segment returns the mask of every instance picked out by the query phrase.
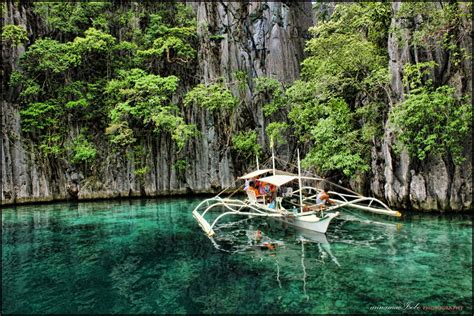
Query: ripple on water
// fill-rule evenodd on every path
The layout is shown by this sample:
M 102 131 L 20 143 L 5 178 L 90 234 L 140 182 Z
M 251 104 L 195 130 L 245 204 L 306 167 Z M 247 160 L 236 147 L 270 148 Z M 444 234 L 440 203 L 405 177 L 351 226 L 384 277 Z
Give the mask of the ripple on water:
M 74 204 L 64 203 L 2 209 L 3 313 L 389 313 L 395 310 L 372 308 L 379 306 L 401 308 L 412 305 L 429 306 L 463 306 L 463 313 L 472 313 L 472 219 L 466 216 L 409 214 L 400 219 L 378 217 L 352 211 L 335 220 L 325 236 L 311 236 L 292 229 L 283 229 L 281 223 L 256 219 L 229 222 L 217 228 L 218 236 L 211 240 L 205 237 L 191 215 L 192 208 L 199 203 L 199 199 L 162 199 L 156 200 L 112 201 Z M 263 239 L 259 242 L 253 240 L 258 227 L 263 231 Z M 275 243 L 275 249 L 267 249 L 262 242 Z

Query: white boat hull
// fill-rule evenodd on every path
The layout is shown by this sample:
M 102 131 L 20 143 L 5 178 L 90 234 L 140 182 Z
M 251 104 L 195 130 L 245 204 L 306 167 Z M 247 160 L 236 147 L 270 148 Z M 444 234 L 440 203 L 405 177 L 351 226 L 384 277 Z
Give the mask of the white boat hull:
M 229 199 L 212 198 L 212 199 L 205 200 L 198 205 L 193 212 L 193 216 L 207 235 L 211 237 L 215 234 L 214 227 L 221 217 L 229 215 L 256 216 L 270 218 L 274 218 L 289 225 L 311 231 L 325 234 L 330 223 L 333 218 L 339 215 L 339 212 L 332 212 L 326 213 L 322 218 L 315 216 L 316 212 L 300 213 L 295 213 L 284 210 L 272 208 L 264 204 L 256 203 L 249 203 L 245 201 Z M 224 207 L 225 211 L 211 222 L 208 222 L 205 218 L 206 214 L 215 207 Z M 201 207 L 206 208 L 200 214 Z
M 323 218 L 319 218 L 315 215 L 311 215 L 303 216 L 292 218 L 286 218 L 284 217 L 280 218 L 276 218 L 276 220 L 286 223 L 291 226 L 298 228 L 300 228 L 319 233 L 325 234 L 333 218 L 339 215 L 339 211 L 335 213 L 326 214 Z
M 298 175 L 275 169 L 275 159 L 272 152 L 273 169 L 259 169 L 257 164 L 257 170 L 240 177 L 240 179 L 248 181 L 247 186 L 244 190 L 248 196 L 245 200 L 231 199 L 236 191 L 225 198 L 220 197 L 226 189 L 213 198 L 202 201 L 193 211 L 193 216 L 206 234 L 211 238 L 215 233 L 214 228 L 221 217 L 233 215 L 272 218 L 297 228 L 317 233 L 325 234 L 333 218 L 339 215 L 336 209 L 347 207 L 351 207 L 378 214 L 400 217 L 400 212 L 392 210 L 380 200 L 372 197 L 365 197 L 346 188 L 351 194 L 328 191 L 332 198 L 327 201 L 327 205 L 321 205 L 318 196 L 325 191 L 321 188 L 305 185 L 304 187 L 302 180 L 308 181 L 312 180 L 320 182 L 328 180 L 317 177 L 301 176 L 299 153 L 298 151 Z M 262 195 L 250 179 L 257 179 L 261 183 L 265 183 L 265 188 L 271 189 Z M 222 213 L 211 221 L 207 215 L 210 210 L 215 208 Z M 298 189 L 294 191 L 288 183 L 298 179 Z M 280 188 L 280 196 L 276 195 L 275 187 Z M 269 173 L 273 170 L 273 175 L 262 177 L 261 176 Z M 332 183 L 336 188 L 341 186 Z M 268 200 L 270 194 L 272 198 Z

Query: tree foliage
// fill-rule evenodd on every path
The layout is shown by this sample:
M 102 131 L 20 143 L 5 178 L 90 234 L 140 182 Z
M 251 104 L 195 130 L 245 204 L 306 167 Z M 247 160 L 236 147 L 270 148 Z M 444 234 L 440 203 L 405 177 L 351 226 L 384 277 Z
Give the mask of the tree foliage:
M 110 115 L 111 123 L 107 131 L 112 137 L 113 142 L 125 145 L 132 143 L 135 139 L 127 126 L 134 124 L 138 127 L 144 126 L 148 126 L 152 127 L 155 133 L 168 132 L 172 135 L 173 140 L 175 140 L 179 148 L 182 148 L 189 137 L 194 136 L 194 126 L 186 124 L 183 118 L 179 114 L 179 107 L 171 103 L 170 98 L 177 88 L 179 79 L 175 76 L 161 77 L 159 75 L 147 74 L 144 70 L 138 69 L 130 69 L 132 70 L 119 72 L 119 78 L 109 81 L 105 89 L 107 96 L 107 104 L 111 105 Z
M 48 24 L 51 29 L 57 32 L 71 36 L 76 36 L 81 34 L 86 28 L 98 26 L 96 21 L 107 16 L 107 9 L 111 9 L 111 3 L 105 2 L 92 2 L 85 4 L 74 2 L 36 2 L 34 4 L 35 12 L 41 16 L 45 17 Z
M 398 129 L 396 130 L 399 142 L 398 151 L 405 147 L 410 154 L 423 161 L 428 154 L 441 155 L 450 152 L 456 163 L 461 163 L 464 159 L 462 154 L 464 141 L 471 134 L 472 126 L 472 108 L 471 104 L 467 103 L 467 99 L 461 100 L 456 99 L 454 95 L 454 88 L 447 86 L 443 86 L 436 89 L 431 89 L 426 87 L 422 87 L 412 91 L 410 95 L 405 101 L 394 108 L 390 118 L 392 122 Z
M 2 27 L 2 42 L 4 42 L 4 44 L 17 46 L 28 41 L 27 31 L 24 27 L 12 24 L 7 24 Z
M 47 78 L 48 75 L 61 74 L 80 63 L 80 54 L 75 49 L 73 43 L 62 43 L 56 40 L 49 38 L 44 38 L 36 41 L 22 56 L 21 64 L 28 75 L 33 75 L 42 76 L 45 81 L 49 79 L 53 80 L 57 78 Z
M 188 139 L 196 135 L 196 127 L 186 123 L 179 104 L 170 100 L 181 83 L 177 75 L 169 75 L 173 70 L 163 64 L 178 61 L 182 64 L 189 64 L 195 56 L 196 21 L 190 7 L 182 3 L 148 3 L 138 8 L 125 3 L 91 2 L 36 2 L 34 6 L 35 13 L 44 18 L 48 25 L 47 32 L 44 37 L 36 38 L 21 57 L 19 70 L 11 73 L 9 85 L 19 90 L 19 95 L 22 130 L 37 142 L 39 149 L 46 155 L 67 159 L 72 163 L 90 162 L 99 152 L 95 151 L 97 140 L 102 138 L 90 136 L 105 134 L 110 142 L 121 147 L 130 147 L 147 134 L 166 133 L 176 143 L 178 150 L 184 147 Z M 5 26 L 2 30 L 2 38 L 17 44 L 27 40 L 26 31 L 17 26 Z M 68 130 L 72 122 L 84 130 L 73 140 L 69 140 Z M 157 50 L 149 59 L 143 57 L 151 50 Z
M 184 105 L 188 106 L 192 104 L 196 104 L 211 111 L 214 111 L 220 109 L 232 109 L 238 104 L 238 100 L 234 97 L 229 89 L 225 87 L 223 83 L 213 83 L 208 86 L 201 84 L 198 85 L 190 91 L 187 94 L 184 100 Z
M 313 145 L 303 163 L 312 167 L 322 173 L 332 171 L 341 172 L 350 178 L 357 173 L 369 170 L 370 156 L 370 147 L 374 138 L 380 136 L 383 128 L 379 106 L 387 95 L 387 88 L 389 80 L 387 68 L 387 57 L 384 48 L 388 32 L 387 28 L 390 20 L 390 9 L 388 3 L 355 3 L 351 4 L 338 4 L 332 16 L 321 22 L 310 30 L 313 36 L 306 44 L 307 57 L 302 64 L 302 79 L 297 81 L 285 91 L 291 108 L 288 116 L 297 135 L 302 142 L 310 141 Z M 362 95 L 369 100 L 364 103 L 357 102 Z
M 2 27 L 2 44 L 13 45 L 28 44 L 17 69 L 10 74 L 9 85 L 17 91 L 15 102 L 20 102 L 21 127 L 45 155 L 65 159 L 78 166 L 99 160 L 101 139 L 105 138 L 115 147 L 135 152 L 144 137 L 162 135 L 174 141 L 179 152 L 197 132 L 197 127 L 188 123 L 184 114 L 192 105 L 226 115 L 242 103 L 236 98 L 223 80 L 206 84 L 196 84 L 190 72 L 196 66 L 197 48 L 197 23 L 190 5 L 177 2 L 146 2 L 139 6 L 121 2 L 34 2 L 34 11 L 48 23 L 44 36 L 28 38 L 28 33 L 22 26 L 6 25 Z M 399 149 L 406 148 L 410 154 L 422 160 L 430 154 L 451 153 L 457 163 L 462 161 L 463 140 L 471 131 L 469 98 L 459 98 L 440 73 L 447 69 L 441 57 L 434 63 L 432 49 L 442 47 L 452 67 L 457 70 L 470 56 L 460 43 L 468 34 L 460 25 L 471 18 L 472 4 L 403 2 L 396 17 L 410 32 L 408 43 L 413 61 L 403 66 L 403 82 L 406 100 L 400 104 L 392 104 L 387 49 L 389 35 L 402 37 L 402 30 L 390 29 L 391 5 L 386 2 L 337 3 L 333 13 L 318 19 L 318 24 L 310 30 L 311 37 L 306 43 L 307 58 L 302 63 L 301 78 L 288 87 L 270 77 L 248 78 L 248 72 L 238 71 L 233 74 L 240 96 L 246 95 L 248 85 L 263 104 L 267 135 L 272 142 L 283 144 L 288 135 L 311 148 L 303 163 L 323 173 L 336 172 L 351 177 L 370 168 L 370 149 L 380 138 L 388 115 L 396 130 Z M 232 147 L 244 157 L 262 153 L 256 132 L 252 130 L 233 134 Z M 137 161 L 136 176 L 143 178 L 149 169 L 142 160 Z M 230 136 L 239 123 L 232 121 L 224 135 Z M 222 34 L 214 34 L 209 37 L 215 44 L 224 38 Z M 82 132 L 70 134 L 71 124 Z M 201 23 L 204 31 L 210 32 L 205 24 Z
M 97 151 L 94 145 L 88 140 L 84 134 L 80 134 L 79 136 L 74 139 L 72 149 L 73 153 L 71 162 L 75 164 L 86 162 L 92 162 L 96 155 Z
M 353 118 L 354 114 L 350 110 L 346 102 L 340 98 L 332 98 L 318 107 L 319 113 L 319 117 L 315 122 L 315 126 L 309 130 L 314 143 L 310 151 L 303 161 L 303 165 L 310 166 L 314 166 L 318 172 L 324 171 L 335 170 L 341 171 L 347 176 L 352 176 L 358 171 L 367 171 L 369 168 L 367 161 L 362 155 L 366 146 L 361 142 L 360 131 L 354 128 Z
M 182 62 L 187 63 L 195 57 L 197 51 L 191 46 L 192 40 L 196 37 L 195 24 L 193 20 L 186 19 L 182 16 L 177 18 L 178 22 L 178 26 L 171 27 L 163 23 L 163 16 L 159 14 L 153 14 L 150 16 L 151 20 L 150 25 L 145 35 L 145 41 L 150 44 L 151 48 L 139 52 L 144 56 L 153 57 L 166 57 L 166 62 Z M 184 10 L 186 13 L 186 6 L 181 6 L 180 12 Z
M 396 16 L 410 32 L 409 48 L 413 54 L 413 60 L 403 65 L 403 83 L 405 88 L 406 100 L 394 108 L 389 118 L 396 131 L 397 139 L 396 150 L 406 149 L 411 156 L 423 160 L 430 155 L 451 156 L 457 165 L 465 159 L 463 152 L 466 139 L 472 133 L 472 108 L 470 104 L 472 100 L 471 96 L 459 97 L 459 87 L 449 86 L 444 81 L 446 66 L 451 67 L 450 72 L 460 71 L 460 63 L 472 58 L 461 44 L 466 31 L 462 25 L 463 21 L 471 21 L 472 15 L 472 4 L 462 4 L 455 2 L 450 2 L 441 5 L 437 3 L 403 3 Z M 445 50 L 447 58 L 434 60 L 425 57 L 427 52 L 433 51 L 437 52 L 441 49 Z M 394 29 L 393 33 L 401 40 L 402 34 L 400 29 Z
M 283 144 L 285 141 L 283 133 L 288 129 L 288 124 L 285 122 L 272 122 L 267 125 L 267 126 L 265 130 L 269 138 L 271 143 L 270 146 L 271 147 L 275 144 Z
M 232 137 L 233 148 L 243 155 L 245 158 L 249 158 L 251 156 L 259 156 L 262 150 L 261 145 L 258 144 L 257 139 L 257 133 L 251 130 L 249 131 L 244 131 L 238 133 Z
M 287 101 L 285 97 L 284 88 L 281 83 L 277 80 L 273 78 L 265 77 L 259 77 L 255 79 L 255 94 L 260 94 L 269 101 L 265 104 L 263 108 L 263 112 L 265 116 L 269 116 L 277 111 L 286 105 Z

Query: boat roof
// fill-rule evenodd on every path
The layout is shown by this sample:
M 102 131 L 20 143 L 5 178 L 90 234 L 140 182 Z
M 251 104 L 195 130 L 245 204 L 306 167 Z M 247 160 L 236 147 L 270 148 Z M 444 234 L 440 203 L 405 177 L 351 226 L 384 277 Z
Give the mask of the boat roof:
M 272 171 L 272 169 L 260 169 L 262 170 L 257 170 L 244 175 L 238 178 L 241 179 L 249 179 L 254 178 L 265 173 Z
M 259 179 L 262 182 L 264 182 L 275 185 L 276 186 L 281 186 L 289 182 L 298 178 L 297 176 L 283 175 L 271 175 L 273 176 L 266 177 Z

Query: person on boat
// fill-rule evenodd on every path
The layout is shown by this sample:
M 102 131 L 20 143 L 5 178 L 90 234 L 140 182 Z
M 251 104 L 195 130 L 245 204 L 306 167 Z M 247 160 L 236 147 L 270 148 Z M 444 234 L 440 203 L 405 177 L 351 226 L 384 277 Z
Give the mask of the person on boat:
M 318 205 L 320 210 L 327 204 L 334 204 L 334 201 L 330 200 L 329 195 L 326 191 L 326 190 L 327 189 L 323 188 L 316 198 L 316 205 Z
M 250 182 L 249 180 L 249 184 L 247 190 L 253 191 L 254 192 L 256 197 L 259 195 L 259 191 L 258 190 L 255 186 L 255 183 L 252 179 Z
M 266 188 L 266 192 L 268 199 L 269 207 L 272 208 L 276 208 L 276 207 L 277 187 L 275 185 L 271 184 L 267 184 Z
M 245 182 L 244 189 L 242 190 L 247 191 L 248 190 L 250 186 L 249 187 L 250 182 L 251 181 L 247 179 L 246 181 L 245 179 Z
M 269 192 L 269 188 L 268 184 L 264 182 L 260 182 L 259 189 L 258 187 L 259 193 L 259 195 L 265 196 Z M 268 190 L 267 192 L 267 188 L 268 186 Z
M 261 184 L 260 179 L 259 181 L 259 176 L 257 176 L 254 181 L 254 185 L 256 186 L 254 186 L 258 191 Z

